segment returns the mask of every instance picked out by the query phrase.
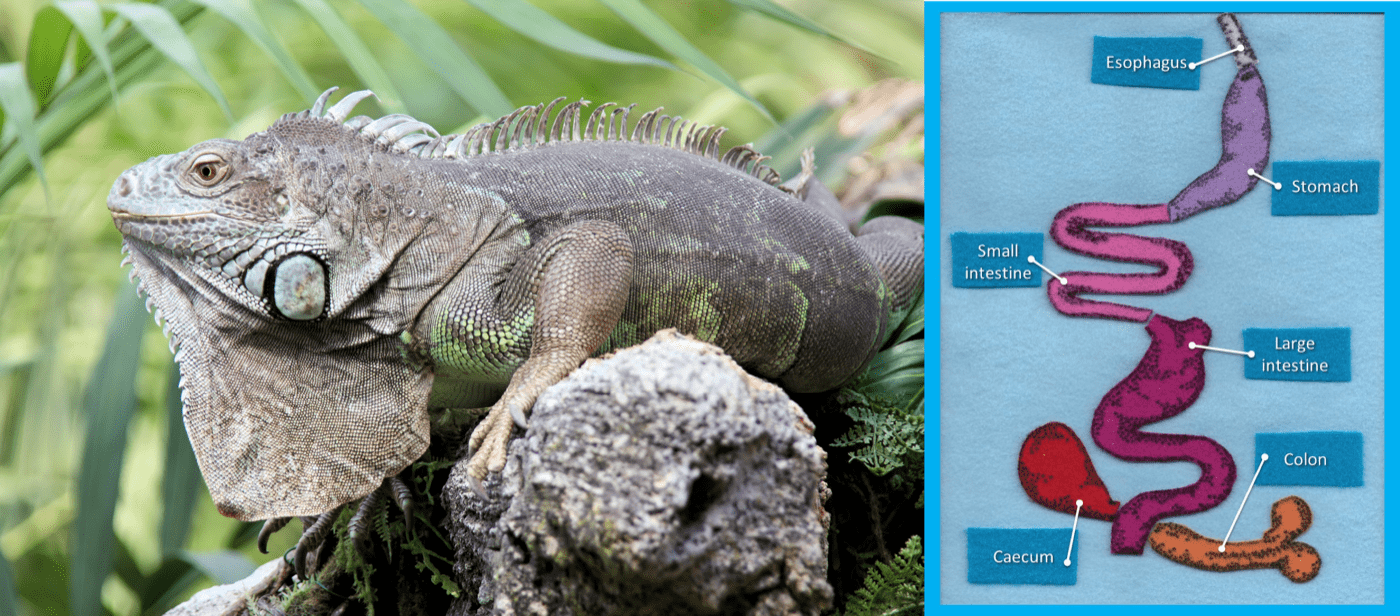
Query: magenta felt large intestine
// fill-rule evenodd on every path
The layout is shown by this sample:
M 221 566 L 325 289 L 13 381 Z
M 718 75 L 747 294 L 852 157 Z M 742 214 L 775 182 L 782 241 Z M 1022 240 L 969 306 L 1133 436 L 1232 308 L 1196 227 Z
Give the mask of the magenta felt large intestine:
M 1201 436 L 1142 432 L 1141 427 L 1179 415 L 1194 403 L 1205 384 L 1203 350 L 1190 346 L 1209 344 L 1211 329 L 1200 319 L 1177 321 L 1158 315 L 1151 319 L 1146 329 L 1151 337 L 1150 347 L 1134 370 L 1105 395 L 1095 412 L 1091 432 L 1094 442 L 1118 458 L 1134 462 L 1190 461 L 1198 465 L 1202 472 L 1198 481 L 1185 487 L 1141 493 L 1120 507 L 1112 528 L 1111 549 L 1114 553 L 1140 554 L 1155 523 L 1165 517 L 1199 512 L 1213 508 L 1228 498 L 1236 477 L 1236 466 L 1229 452 L 1214 440 Z

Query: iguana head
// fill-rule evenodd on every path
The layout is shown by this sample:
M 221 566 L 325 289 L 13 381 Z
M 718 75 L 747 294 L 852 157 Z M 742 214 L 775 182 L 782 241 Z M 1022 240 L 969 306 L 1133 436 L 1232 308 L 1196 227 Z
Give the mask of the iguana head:
M 185 423 L 211 494 L 223 514 L 245 520 L 319 513 L 366 494 L 421 455 L 429 442 L 426 406 L 432 375 L 406 360 L 400 335 L 466 257 L 440 229 L 444 220 L 470 213 L 413 213 L 413 175 L 390 145 L 410 132 L 427 127 L 402 116 L 367 136 L 365 122 L 349 127 L 343 122 L 351 107 L 370 93 L 354 93 L 322 115 L 329 90 L 309 112 L 286 115 L 269 129 L 240 141 L 213 139 L 181 153 L 155 157 L 121 174 L 108 197 L 108 206 L 124 239 L 124 249 L 159 320 L 163 317 L 180 368 Z M 392 132 L 393 140 L 374 140 Z

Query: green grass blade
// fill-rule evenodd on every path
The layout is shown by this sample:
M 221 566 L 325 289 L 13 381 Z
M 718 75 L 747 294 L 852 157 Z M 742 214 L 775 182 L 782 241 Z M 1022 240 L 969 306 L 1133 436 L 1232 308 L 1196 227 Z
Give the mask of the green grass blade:
M 61 584 L 56 584 L 52 581 L 66 579 L 67 569 L 59 550 L 30 550 L 12 564 L 16 570 L 15 585 L 19 595 L 28 604 L 33 606 L 32 614 L 54 615 L 67 615 L 71 614 L 65 593 L 61 592 Z
M 360 0 L 361 4 L 394 33 L 476 111 L 491 116 L 503 116 L 511 112 L 514 108 L 507 97 L 476 62 L 463 52 L 443 28 L 426 15 L 403 0 Z
M 507 27 L 542 44 L 568 53 L 613 63 L 650 65 L 679 70 L 676 66 L 662 59 L 613 47 L 575 30 L 544 11 L 522 0 L 465 0 L 469 3 Z
M 160 6 L 140 3 L 107 4 L 106 7 L 129 20 L 136 29 L 158 50 L 170 60 L 179 66 L 218 102 L 227 119 L 232 122 L 233 114 L 221 90 L 198 57 L 193 45 L 171 13 Z
M 14 616 L 18 614 L 18 597 L 15 585 L 14 575 L 8 559 L 0 551 L 0 616 Z
M 92 57 L 92 51 L 81 35 L 75 40 L 74 63 L 74 69 L 82 69 Z
M 925 328 L 924 301 L 923 294 L 919 299 L 908 314 L 891 343 L 891 346 L 898 345 L 923 332 Z
M 751 104 L 771 121 L 776 122 L 765 106 L 747 92 L 722 68 L 691 43 L 657 14 L 645 6 L 638 0 L 599 0 L 606 6 L 663 49 L 688 63 L 737 94 Z
M 190 587 L 204 577 L 200 571 L 181 558 L 175 557 L 167 557 L 156 570 L 145 577 L 143 588 L 139 591 L 143 614 L 154 616 L 165 613 L 170 610 Z
M 115 548 L 113 555 L 113 571 L 120 580 L 130 588 L 139 592 L 144 586 L 144 577 L 130 550 L 130 548 L 125 540 L 119 538 L 114 542 Z
M 733 5 L 760 13 L 802 29 L 827 38 L 850 45 L 857 46 L 809 19 L 769 0 L 727 0 Z
M 65 15 L 80 34 L 87 47 L 96 58 L 106 75 L 113 100 L 117 98 L 117 92 L 112 59 L 107 45 L 101 8 L 94 0 L 74 0 L 57 2 L 53 6 Z M 83 68 L 80 61 L 79 68 Z
M 0 64 L 0 105 L 17 134 L 21 147 L 39 178 L 47 196 L 48 189 L 47 181 L 43 171 L 42 152 L 36 132 L 34 119 L 36 114 L 35 103 L 27 84 L 21 64 L 17 62 Z
M 83 406 L 87 422 L 84 449 L 77 482 L 77 511 L 73 526 L 70 587 L 72 613 L 76 616 L 97 616 L 103 613 L 100 588 L 114 567 L 115 538 L 112 520 L 118 496 L 119 482 L 130 420 L 136 405 L 136 376 L 140 361 L 141 341 L 146 329 L 148 315 L 132 284 L 119 287 L 118 297 L 102 354 L 85 391 Z
M 3 400 L 4 405 L 0 407 L 0 467 L 10 467 L 15 459 L 22 430 L 22 412 L 25 406 L 25 394 L 29 386 L 35 363 L 33 359 L 5 367 L 0 373 L 0 385 L 8 386 L 8 391 Z
M 921 370 L 916 372 L 903 372 L 884 379 L 878 382 L 878 389 L 868 389 L 865 393 L 876 393 L 890 396 L 897 399 L 907 399 L 911 401 L 910 409 L 922 405 L 925 373 Z
M 162 490 L 164 508 L 160 536 L 162 555 L 171 556 L 183 547 L 189 532 L 198 500 L 204 492 L 201 475 L 183 421 L 178 369 L 172 367 L 166 392 L 167 436 L 165 466 Z
M 55 89 L 59 73 L 73 26 L 64 14 L 51 5 L 42 8 L 35 14 L 29 39 L 26 60 L 26 73 L 36 101 L 41 109 L 46 105 Z
M 229 550 L 204 552 L 182 552 L 181 557 L 203 573 L 220 584 L 227 584 L 241 580 L 249 576 L 256 570 L 257 566 L 240 552 Z
M 386 111 L 393 113 L 402 113 L 406 111 L 403 99 L 386 72 L 368 48 L 332 7 L 323 0 L 292 0 L 298 5 L 320 26 L 344 57 L 351 69 L 367 88 L 375 92 L 378 103 Z
M 728 0 L 731 4 L 763 14 L 796 27 L 841 43 L 887 61 L 893 60 L 845 37 L 835 34 L 823 26 L 770 0 Z
M 756 140 L 754 148 L 759 152 L 772 158 L 770 165 L 785 178 L 795 177 L 800 172 L 800 155 L 802 150 L 818 140 L 827 132 L 831 130 L 828 124 L 836 108 L 828 102 L 823 101 L 805 109 L 763 135 L 760 139 Z
M 261 529 L 262 523 L 256 522 L 241 522 L 230 532 L 225 544 L 227 548 L 234 549 L 239 549 L 251 543 L 256 539 Z
M 924 364 L 924 339 L 918 339 L 905 342 L 877 354 L 860 380 L 863 384 L 876 382 L 911 370 L 922 373 Z
M 241 30 L 257 45 L 274 60 L 278 67 L 310 105 L 321 92 L 313 84 L 310 77 L 301 66 L 265 26 L 249 0 L 191 0 L 217 12 Z

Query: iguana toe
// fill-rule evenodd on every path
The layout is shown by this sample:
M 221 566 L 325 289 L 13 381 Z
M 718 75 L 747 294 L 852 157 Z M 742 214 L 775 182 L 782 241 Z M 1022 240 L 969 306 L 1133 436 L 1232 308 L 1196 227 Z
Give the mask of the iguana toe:
M 487 497 L 483 483 L 488 474 L 503 470 L 506 459 L 507 446 L 514 424 L 504 413 L 494 413 L 482 422 L 489 425 L 478 426 L 478 432 L 482 434 L 480 440 L 475 433 L 472 440 L 480 445 L 472 454 L 467 466 L 468 482 L 473 491 L 483 498 Z
M 301 579 L 308 579 L 310 574 L 323 563 L 324 554 L 323 549 L 327 543 L 333 523 L 343 506 L 340 506 L 315 518 L 314 522 L 306 527 L 295 548 L 293 565 L 297 574 Z M 314 552 L 317 557 L 312 563 L 308 563 L 307 557 Z
M 468 443 L 467 455 L 474 458 L 476 453 L 480 450 L 489 433 L 497 415 L 495 408 L 490 412 L 476 425 L 471 434 Z
M 371 520 L 377 508 L 382 505 L 385 491 L 383 485 L 361 500 L 360 504 L 348 524 L 348 535 L 355 549 L 360 552 L 365 552 L 368 547 L 367 542 L 371 531 L 370 526 Z
M 406 483 L 397 476 L 391 476 L 386 481 L 388 487 L 405 518 L 405 529 L 408 535 L 412 536 L 413 532 L 415 515 L 415 506 L 412 494 Z

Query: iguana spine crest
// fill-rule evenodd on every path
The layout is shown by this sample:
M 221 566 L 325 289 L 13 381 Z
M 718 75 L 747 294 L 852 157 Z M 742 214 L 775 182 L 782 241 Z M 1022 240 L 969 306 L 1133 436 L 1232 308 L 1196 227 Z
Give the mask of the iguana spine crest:
M 635 104 L 623 107 L 613 103 L 602 104 L 582 120 L 582 110 L 590 101 L 580 100 L 566 105 L 556 114 L 552 109 L 566 98 L 560 97 L 548 103 L 521 107 L 497 120 L 477 125 L 460 134 L 439 135 L 431 126 L 404 114 L 393 114 L 374 119 L 365 116 L 347 117 L 355 105 L 373 95 L 368 90 L 351 93 L 327 110 L 325 106 L 331 93 L 338 89 L 333 87 L 322 94 L 309 110 L 283 117 L 323 117 L 337 122 L 384 149 L 413 154 L 423 158 L 466 158 L 571 142 L 592 141 L 625 141 L 665 147 L 712 159 L 742 171 L 772 185 L 780 184 L 782 176 L 763 162 L 771 158 L 758 153 L 750 144 L 735 146 L 720 154 L 719 141 L 727 129 L 713 125 L 703 125 L 675 116 L 663 115 L 660 107 L 642 115 L 628 135 L 628 121 Z

